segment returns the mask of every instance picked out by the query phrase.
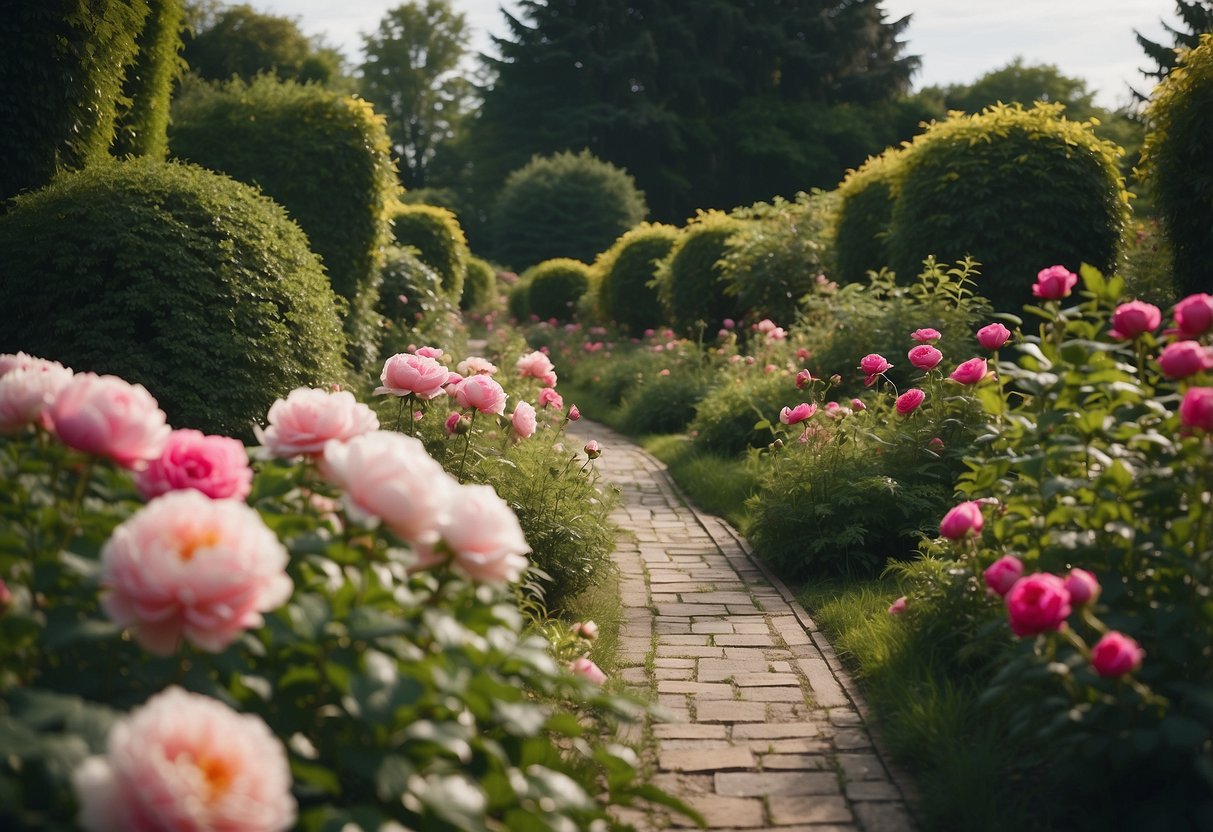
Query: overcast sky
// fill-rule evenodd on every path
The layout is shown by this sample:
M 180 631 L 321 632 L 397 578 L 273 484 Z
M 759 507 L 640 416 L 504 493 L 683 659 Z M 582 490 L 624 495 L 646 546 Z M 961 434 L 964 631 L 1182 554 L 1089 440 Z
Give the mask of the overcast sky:
M 1029 63 L 1055 63 L 1065 74 L 1085 79 L 1103 106 L 1114 107 L 1128 100 L 1127 84 L 1142 85 L 1143 79 L 1137 70 L 1148 63 L 1133 35 L 1134 28 L 1153 40 L 1167 42 L 1160 20 L 1174 21 L 1175 0 L 885 0 L 884 5 L 891 19 L 913 14 L 906 36 L 909 53 L 922 56 L 922 69 L 915 79 L 916 86 L 968 82 L 1021 56 Z M 360 59 L 361 35 L 375 29 L 386 10 L 400 4 L 399 0 L 246 0 L 256 8 L 298 18 L 307 34 L 322 34 L 356 63 Z M 499 8 L 517 9 L 515 0 L 452 0 L 455 7 L 465 13 L 476 35 L 472 45 L 478 50 L 490 49 L 489 33 L 503 34 L 506 28 Z M 684 0 L 691 9 L 696 0 Z

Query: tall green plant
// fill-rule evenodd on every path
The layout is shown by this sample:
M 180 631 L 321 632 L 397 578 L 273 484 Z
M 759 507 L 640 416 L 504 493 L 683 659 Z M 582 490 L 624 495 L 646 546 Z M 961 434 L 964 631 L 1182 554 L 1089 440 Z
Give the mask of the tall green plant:
M 114 151 L 116 155 L 127 154 L 145 156 L 160 160 L 167 156 L 168 148 L 167 130 L 170 112 L 170 100 L 174 84 L 186 66 L 181 58 L 184 0 L 149 0 L 150 13 L 138 40 L 138 56 L 125 75 L 124 96 L 129 102 L 122 113 L 115 138 Z
M 838 187 L 838 207 L 834 232 L 837 266 L 834 276 L 840 283 L 861 282 L 869 271 L 878 271 L 891 265 L 887 242 L 902 168 L 900 162 L 903 152 L 901 148 L 891 149 L 870 158 L 858 169 L 850 171 Z

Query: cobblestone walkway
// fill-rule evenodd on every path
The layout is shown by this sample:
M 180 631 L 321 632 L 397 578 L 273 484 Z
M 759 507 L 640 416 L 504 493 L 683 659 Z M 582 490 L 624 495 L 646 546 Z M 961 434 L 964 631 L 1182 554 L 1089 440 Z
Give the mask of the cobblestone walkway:
M 744 540 L 724 521 L 690 508 L 661 463 L 617 433 L 585 420 L 569 426 L 577 440 L 597 439 L 605 449 L 596 464 L 604 480 L 621 488 L 621 503 L 613 519 L 625 530 L 614 556 L 620 570 L 624 623 L 619 660 L 625 682 L 664 705 L 676 721 L 652 725 L 659 785 L 683 798 L 705 816 L 710 829 L 756 832 L 907 832 L 915 828 L 905 800 L 906 777 L 889 763 L 865 725 L 865 707 L 822 634 L 784 585 L 752 558 Z M 666 829 L 668 820 L 637 815 L 626 818 L 642 829 Z

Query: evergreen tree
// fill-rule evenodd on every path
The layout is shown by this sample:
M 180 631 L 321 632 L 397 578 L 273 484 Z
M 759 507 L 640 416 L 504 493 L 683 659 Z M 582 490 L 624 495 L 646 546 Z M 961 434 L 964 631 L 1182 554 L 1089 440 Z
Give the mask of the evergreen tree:
M 1163 21 L 1163 27 L 1173 40 L 1173 44 L 1169 46 L 1150 40 L 1135 30 L 1135 37 L 1147 56 L 1156 64 L 1156 68 L 1144 68 L 1140 70 L 1152 86 L 1165 78 L 1177 64 L 1176 48 L 1196 48 L 1201 33 L 1213 33 L 1213 0 L 1176 0 L 1176 11 L 1183 28 L 1176 28 Z M 1133 88 L 1133 97 L 1141 103 L 1149 99 L 1149 89 L 1143 93 Z

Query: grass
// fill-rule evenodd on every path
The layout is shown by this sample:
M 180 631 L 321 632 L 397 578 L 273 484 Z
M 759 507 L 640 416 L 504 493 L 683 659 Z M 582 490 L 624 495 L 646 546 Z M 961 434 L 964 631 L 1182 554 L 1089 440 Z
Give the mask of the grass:
M 616 678 L 618 670 L 618 655 L 620 634 L 625 619 L 619 591 L 619 579 L 617 571 L 613 564 L 602 572 L 595 584 L 571 600 L 564 616 L 569 623 L 592 620 L 599 625 L 599 635 L 593 643 L 589 656 L 611 679 Z
M 705 511 L 722 517 L 735 527 L 740 527 L 746 514 L 744 501 L 754 493 L 757 486 L 757 471 L 748 458 L 729 458 L 696 449 L 689 439 L 681 435 L 660 435 L 643 438 L 640 443 L 649 452 L 667 465 L 673 478 L 696 506 Z

